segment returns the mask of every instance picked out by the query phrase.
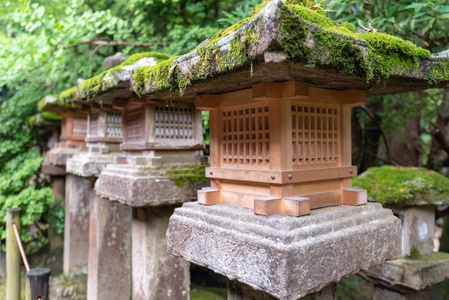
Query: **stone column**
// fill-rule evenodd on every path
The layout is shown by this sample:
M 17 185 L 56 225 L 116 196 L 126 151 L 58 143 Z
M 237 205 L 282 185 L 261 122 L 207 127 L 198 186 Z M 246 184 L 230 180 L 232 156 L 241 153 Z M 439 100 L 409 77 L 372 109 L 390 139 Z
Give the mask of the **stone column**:
M 189 289 L 190 282 L 189 263 L 182 259 L 171 255 L 167 253 L 166 248 L 165 235 L 168 227 L 169 217 L 174 213 L 174 206 L 136 208 L 133 213 L 132 228 L 132 276 L 137 279 L 132 281 L 132 299 L 188 299 L 190 290 Z
M 91 201 L 90 212 L 89 240 L 88 286 L 87 295 L 87 299 L 94 300 L 129 299 L 131 292 L 131 242 L 132 208 L 97 196 Z
M 65 216 L 64 258 L 64 264 L 63 269 L 65 274 L 68 275 L 75 268 L 81 268 L 87 266 L 88 258 L 89 238 L 89 206 L 90 200 L 94 195 L 91 180 L 67 173 L 66 183 Z

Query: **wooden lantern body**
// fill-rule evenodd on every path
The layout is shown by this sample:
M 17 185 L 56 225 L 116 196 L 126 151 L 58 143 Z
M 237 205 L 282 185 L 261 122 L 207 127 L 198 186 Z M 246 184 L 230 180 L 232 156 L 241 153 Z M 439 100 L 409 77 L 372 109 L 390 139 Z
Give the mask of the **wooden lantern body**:
M 204 95 L 197 97 L 197 108 L 210 110 L 210 167 L 206 171 L 206 176 L 211 179 L 211 187 L 198 191 L 198 202 L 208 205 L 223 203 L 254 209 L 255 213 L 264 215 L 285 214 L 296 216 L 308 214 L 311 209 L 341 204 L 357 205 L 366 203 L 366 191 L 352 187 L 352 177 L 357 174 L 356 167 L 351 165 L 351 107 L 365 103 L 365 92 L 356 90 L 340 91 L 309 87 L 307 83 L 290 81 L 282 83 L 269 82 L 255 85 L 250 89 L 218 95 Z
M 123 132 L 123 140 L 121 147 L 125 154 L 125 158 L 121 163 L 156 166 L 161 164 L 180 163 L 189 163 L 200 162 L 204 148 L 203 141 L 201 112 L 196 110 L 192 103 L 176 103 L 175 106 L 168 105 L 164 102 L 154 102 L 146 103 L 127 101 L 124 107 Z
M 80 111 L 72 111 L 66 110 L 58 112 L 58 113 L 62 118 L 60 141 L 58 144 L 58 147 L 65 148 L 75 148 L 80 147 L 86 145 L 85 140 L 87 133 L 88 128 L 87 113 Z
M 120 151 L 120 144 L 122 141 L 122 110 L 114 109 L 90 109 L 88 121 L 88 133 L 86 138 L 87 146 L 90 152 L 96 152 L 103 153 L 116 152 Z

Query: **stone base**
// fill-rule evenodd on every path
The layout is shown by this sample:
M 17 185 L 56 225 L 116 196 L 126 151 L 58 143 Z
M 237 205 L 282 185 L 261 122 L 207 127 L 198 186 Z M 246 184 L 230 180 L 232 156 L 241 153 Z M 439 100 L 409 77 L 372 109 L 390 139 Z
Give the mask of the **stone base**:
M 183 257 L 188 261 L 204 266 L 233 280 L 237 280 L 250 286 L 257 290 L 261 290 L 281 299 L 297 299 L 308 294 L 318 291 L 334 282 L 388 260 L 395 259 L 401 256 L 401 221 L 394 216 L 390 210 L 383 209 L 381 205 L 372 203 L 361 206 L 340 206 L 313 210 L 310 215 L 297 218 L 286 216 L 255 216 L 252 210 L 233 206 L 220 204 L 212 206 L 204 206 L 197 203 L 185 203 L 182 208 L 177 209 L 171 218 L 167 235 L 168 253 Z
M 120 153 L 115 153 L 103 154 L 92 152 L 82 152 L 77 155 L 73 156 L 72 158 L 67 160 L 67 165 L 66 169 L 68 173 L 71 173 L 83 177 L 98 177 L 103 170 L 108 165 L 113 163 L 114 157 L 123 155 Z
M 66 175 L 65 169 L 67 161 L 70 158 L 74 155 L 80 152 L 83 148 L 53 148 L 45 154 L 44 160 L 42 164 L 42 173 L 49 175 Z
M 420 291 L 437 284 L 445 280 L 449 279 L 449 253 L 431 253 L 433 254 L 420 256 L 417 258 L 406 258 L 385 262 L 384 264 L 378 265 L 362 273 L 363 276 L 370 280 L 387 287 L 390 289 L 407 292 L 411 289 L 415 291 Z
M 193 185 L 185 185 L 182 187 L 177 186 L 174 182 L 169 179 L 164 171 L 158 169 L 127 165 L 109 165 L 101 174 L 96 183 L 95 188 L 97 195 L 133 207 L 155 206 L 179 204 L 190 201 L 196 200 L 196 196 L 197 190 L 202 188 L 207 183 L 200 182 Z

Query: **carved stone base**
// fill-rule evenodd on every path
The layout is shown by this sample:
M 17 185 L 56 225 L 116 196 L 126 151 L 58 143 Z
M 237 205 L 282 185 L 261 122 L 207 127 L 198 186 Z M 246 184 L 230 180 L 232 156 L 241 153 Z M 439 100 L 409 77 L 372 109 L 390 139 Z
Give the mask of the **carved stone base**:
M 207 184 L 200 182 L 195 185 L 185 185 L 182 187 L 177 186 L 175 182 L 171 181 L 164 170 L 139 166 L 123 165 L 109 165 L 101 174 L 98 179 L 95 186 L 96 193 L 102 197 L 134 207 L 155 206 L 178 204 L 196 200 L 196 191 Z
M 195 203 L 185 203 L 182 208 L 177 209 L 171 218 L 167 235 L 168 253 L 183 257 L 188 261 L 207 267 L 214 271 L 281 299 L 297 299 L 308 294 L 318 291 L 334 282 L 385 261 L 401 257 L 401 221 L 395 217 L 390 210 L 383 209 L 381 205 L 371 203 L 361 206 L 341 206 L 312 210 L 310 215 L 299 218 L 292 218 L 288 216 L 266 216 L 254 215 L 252 210 L 224 204 L 206 206 Z
M 42 164 L 42 173 L 49 175 L 65 175 L 66 171 L 66 166 L 67 160 L 73 156 L 81 151 L 81 148 L 53 148 L 45 154 L 44 160 Z
M 115 153 L 103 154 L 92 152 L 82 152 L 78 154 L 67 160 L 67 165 L 66 169 L 68 173 L 71 173 L 83 177 L 98 177 L 102 171 L 108 164 L 112 164 L 115 157 L 123 155 L 119 153 Z

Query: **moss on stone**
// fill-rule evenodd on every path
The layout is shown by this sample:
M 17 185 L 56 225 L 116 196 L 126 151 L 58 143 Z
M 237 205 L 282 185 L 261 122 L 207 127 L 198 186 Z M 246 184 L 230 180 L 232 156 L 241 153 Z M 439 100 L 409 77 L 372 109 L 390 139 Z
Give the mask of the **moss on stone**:
M 282 9 L 283 19 L 283 30 L 281 42 L 282 50 L 291 58 L 295 58 L 312 66 L 318 65 L 323 68 L 330 68 L 342 73 L 367 78 L 367 82 L 373 79 L 379 81 L 386 81 L 394 71 L 418 67 L 419 61 L 430 56 L 430 52 L 400 38 L 379 32 L 359 34 L 355 32 L 355 27 L 348 23 L 334 21 L 302 5 L 288 4 Z M 303 24 L 288 11 L 290 10 L 307 22 L 325 31 L 309 30 L 307 26 Z M 362 47 L 354 42 L 356 38 L 366 41 L 368 46 L 368 56 L 364 53 Z M 312 51 L 307 45 L 307 40 L 312 37 L 318 45 Z M 292 39 L 293 35 L 297 39 Z
M 428 82 L 431 84 L 438 84 L 444 81 L 449 81 L 449 61 L 446 61 L 442 60 L 438 62 L 437 62 L 429 72 L 428 75 Z
M 178 186 L 182 187 L 187 184 L 194 184 L 198 182 L 207 182 L 207 178 L 205 176 L 205 170 L 206 164 L 194 163 L 192 164 L 186 164 L 164 165 L 157 167 L 145 167 L 138 170 L 144 172 L 149 172 L 157 174 L 168 177 L 172 181 Z
M 403 205 L 442 204 L 449 204 L 449 179 L 436 172 L 424 168 L 384 166 L 370 168 L 360 175 L 353 179 L 353 185 L 368 190 L 368 201 L 379 202 L 383 204 Z
M 196 164 L 176 165 L 170 165 L 159 167 L 164 170 L 169 179 L 174 182 L 177 186 L 182 187 L 189 184 L 194 184 L 198 182 L 205 182 L 208 180 L 205 176 L 205 165 L 197 163 Z
M 91 98 L 97 96 L 98 94 L 111 88 L 117 83 L 117 79 L 114 73 L 117 72 L 121 72 L 125 66 L 128 66 L 143 58 L 148 57 L 148 58 L 152 57 L 157 59 L 159 61 L 163 61 L 171 57 L 168 55 L 156 52 L 145 52 L 143 53 L 138 53 L 131 56 L 128 59 L 118 66 L 109 69 L 99 74 L 80 83 L 78 87 L 71 88 L 61 93 L 59 97 L 63 102 L 67 102 L 76 101 L 80 98 Z M 79 91 L 80 95 L 78 95 L 78 89 L 79 87 Z

